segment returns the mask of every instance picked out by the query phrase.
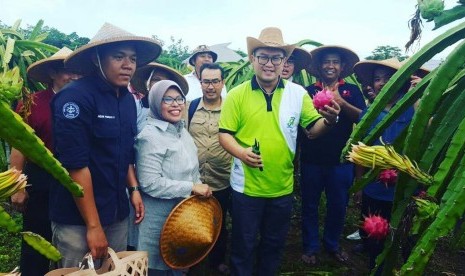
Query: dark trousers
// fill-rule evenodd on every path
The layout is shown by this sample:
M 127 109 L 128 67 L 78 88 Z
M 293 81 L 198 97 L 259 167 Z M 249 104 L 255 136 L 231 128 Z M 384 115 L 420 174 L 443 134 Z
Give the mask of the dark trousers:
M 51 224 L 48 213 L 49 207 L 49 190 L 42 190 L 40 191 L 29 191 L 29 198 L 26 210 L 23 215 L 23 231 L 30 231 L 40 235 L 50 242 L 52 237 Z M 26 244 L 23 239 L 21 247 L 21 260 L 20 258 L 21 275 L 26 276 L 42 276 L 49 271 L 50 261 L 27 244 Z
M 231 187 L 218 191 L 213 191 L 213 196 L 217 199 L 220 204 L 222 209 L 223 221 L 220 233 L 218 239 L 216 243 L 209 254 L 209 266 L 217 268 L 220 264 L 225 263 L 227 246 L 228 238 L 228 231 L 226 227 L 226 218 L 227 214 L 230 210 L 231 206 Z
M 292 195 L 288 195 L 274 198 L 251 197 L 232 190 L 232 226 L 231 257 L 231 267 L 232 275 L 241 276 L 249 276 L 253 274 L 254 254 L 256 250 L 257 256 L 257 275 L 270 276 L 277 274 L 283 249 L 289 228 L 293 201 Z M 256 248 L 257 236 L 261 236 L 258 242 L 258 248 Z
M 390 221 L 392 205 L 392 201 L 388 201 L 378 200 L 371 197 L 363 193 L 362 198 L 362 214 L 361 219 L 364 220 L 364 217 L 368 217 L 370 215 L 379 215 L 386 219 Z M 364 247 L 369 254 L 369 268 L 372 269 L 375 267 L 375 262 L 378 255 L 383 251 L 385 239 L 381 240 L 376 240 L 368 237 L 366 232 L 360 229 L 360 235 L 361 235 Z
M 302 209 L 302 229 L 303 249 L 305 254 L 311 254 L 320 251 L 319 232 L 319 208 L 321 193 L 325 190 L 326 198 L 326 213 L 323 237 L 323 242 L 326 250 L 333 252 L 339 249 L 339 240 L 343 230 L 347 205 L 349 197 L 348 191 L 353 182 L 354 173 L 352 164 L 330 165 L 324 166 L 301 163 L 301 187 Z

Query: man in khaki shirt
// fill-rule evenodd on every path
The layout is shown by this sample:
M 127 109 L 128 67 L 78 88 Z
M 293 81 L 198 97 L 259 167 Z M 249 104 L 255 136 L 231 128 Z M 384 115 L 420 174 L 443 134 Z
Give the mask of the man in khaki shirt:
M 232 157 L 219 143 L 218 134 L 219 127 L 218 125 L 223 99 L 222 101 L 221 93 L 224 86 L 224 73 L 223 69 L 220 65 L 213 63 L 207 63 L 200 66 L 200 79 L 202 92 L 203 96 L 193 100 L 189 103 L 188 110 L 188 128 L 198 149 L 199 164 L 202 183 L 206 183 L 212 188 L 213 194 L 217 199 L 221 205 L 223 212 L 223 221 L 226 216 L 226 213 L 230 208 L 231 187 L 229 182 Z M 225 259 L 228 235 L 225 223 L 223 223 L 219 238 L 209 255 L 209 263 L 211 268 L 217 270 L 223 274 L 229 274 L 229 268 L 225 263 Z

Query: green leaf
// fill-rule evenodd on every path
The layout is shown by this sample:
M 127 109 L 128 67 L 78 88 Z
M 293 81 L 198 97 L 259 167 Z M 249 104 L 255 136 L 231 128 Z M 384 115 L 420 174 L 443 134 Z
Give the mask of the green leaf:
M 44 21 L 42 19 L 38 21 L 38 22 L 32 31 L 29 37 L 30 41 L 31 40 L 37 41 L 36 38 L 40 33 L 42 29 L 42 27 L 44 23 Z
M 2 66 L 3 68 L 7 68 L 9 66 L 7 66 L 10 61 L 11 60 L 13 51 L 14 51 L 15 41 L 14 39 L 8 38 L 5 50 L 5 54 L 4 54 L 2 62 Z
M 23 40 L 18 40 L 20 41 L 16 41 L 17 46 L 22 48 L 25 49 L 35 48 L 39 50 L 43 50 L 53 53 L 57 52 L 59 49 L 57 47 L 40 42 L 31 41 Z

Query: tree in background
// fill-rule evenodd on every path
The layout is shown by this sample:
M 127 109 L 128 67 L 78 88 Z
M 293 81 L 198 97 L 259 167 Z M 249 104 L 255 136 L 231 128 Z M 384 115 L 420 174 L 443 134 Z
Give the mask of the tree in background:
M 36 36 L 41 35 L 45 37 L 41 42 L 50 45 L 54 46 L 60 49 L 65 46 L 73 50 L 79 47 L 88 43 L 90 39 L 86 37 L 81 37 L 75 32 L 68 35 L 60 31 L 53 27 L 46 26 L 42 26 L 43 22 L 41 19 L 38 24 L 40 23 L 40 27 L 41 28 L 37 29 L 37 25 L 33 26 L 28 24 L 26 28 L 19 27 L 15 30 L 22 34 L 24 39 L 31 39 L 31 36 Z M 0 29 L 11 29 L 15 26 L 10 26 L 0 21 Z M 35 28 L 37 33 L 34 33 Z
M 402 55 L 401 49 L 400 48 L 388 45 L 384 45 L 386 46 L 379 46 L 375 48 L 376 49 L 372 51 L 372 55 L 371 55 L 365 58 L 368 60 L 382 60 L 396 57 L 401 61 L 405 60 L 409 56 Z
M 151 37 L 160 42 L 163 48 L 162 54 L 157 58 L 157 62 L 171 67 L 179 71 L 184 74 L 191 72 L 184 63 L 183 65 L 183 60 L 190 56 L 190 52 L 188 46 L 185 46 L 182 39 L 177 39 L 173 36 L 170 37 L 171 44 L 165 47 L 165 42 L 157 37 L 155 34 Z
M 81 37 L 76 34 L 76 32 L 72 32 L 71 34 L 67 35 L 52 27 L 45 26 L 42 30 L 43 32 L 48 33 L 47 38 L 43 42 L 57 47 L 61 49 L 65 46 L 73 50 L 79 47 L 88 43 L 90 39 L 86 37 Z

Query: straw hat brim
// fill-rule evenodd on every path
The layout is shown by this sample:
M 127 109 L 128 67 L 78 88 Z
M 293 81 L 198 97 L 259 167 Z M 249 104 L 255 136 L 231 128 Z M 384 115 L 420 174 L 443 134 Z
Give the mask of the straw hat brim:
M 28 67 L 27 72 L 28 77 L 35 81 L 44 83 L 49 84 L 52 82 L 52 78 L 50 76 L 50 71 L 55 68 L 64 68 L 64 63 L 65 57 L 50 57 L 45 59 L 40 60 L 33 63 Z
M 423 67 L 420 67 L 414 74 L 419 77 L 422 78 L 423 78 L 431 72 L 431 71 Z M 406 63 L 408 59 L 404 59 L 406 60 L 401 61 L 402 66 Z
M 368 85 L 372 85 L 373 81 L 373 74 L 375 69 L 381 67 L 394 70 L 397 71 L 401 66 L 402 65 L 398 62 L 396 63 L 392 61 L 380 60 L 364 60 L 366 61 L 361 61 L 355 64 L 353 69 L 357 77 L 363 84 Z
M 120 42 L 127 42 L 134 43 L 136 49 L 137 61 L 137 67 L 143 66 L 156 59 L 161 54 L 162 48 L 155 40 L 146 37 L 134 36 L 122 36 L 120 37 L 114 37 L 93 42 L 92 42 L 81 47 L 76 50 L 69 56 L 65 60 L 65 66 L 82 74 L 88 74 L 96 70 L 96 67 L 92 61 L 92 54 L 95 47 Z
M 347 48 L 342 46 L 332 45 L 324 45 L 309 51 L 312 56 L 312 60 L 310 68 L 309 73 L 317 78 L 320 77 L 319 71 L 320 61 L 323 55 L 329 52 L 335 52 L 341 55 L 341 57 L 344 61 L 345 65 L 344 69 L 339 77 L 342 79 L 349 76 L 353 73 L 353 66 L 360 60 L 357 54 L 351 50 Z
M 283 50 L 285 53 L 286 57 L 289 57 L 292 53 L 296 46 L 292 44 L 290 45 L 284 45 L 275 43 L 267 42 L 263 42 L 255 38 L 251 37 L 247 37 L 247 47 L 249 58 L 253 53 L 254 50 L 258 48 L 271 48 Z
M 292 53 L 294 57 L 294 72 L 299 72 L 304 69 L 309 69 L 312 59 L 312 57 L 310 53 L 303 49 L 298 47 L 296 47 Z
M 203 51 L 199 52 L 196 52 L 192 54 L 188 61 L 191 66 L 195 66 L 195 62 L 194 60 L 196 56 L 197 55 L 203 53 L 208 53 L 212 56 L 213 62 L 216 62 L 218 56 L 215 52 L 211 51 Z
M 196 264 L 206 257 L 214 245 L 220 233 L 222 222 L 222 211 L 219 202 L 213 197 L 207 198 L 195 195 L 181 201 L 170 213 L 162 229 L 160 239 L 160 249 L 161 255 L 165 263 L 173 269 L 182 269 L 187 268 Z
M 131 83 L 136 91 L 141 92 L 145 94 L 148 92 L 146 86 L 147 81 L 152 71 L 156 69 L 164 72 L 168 75 L 169 79 L 177 83 L 183 91 L 184 95 L 188 95 L 189 88 L 188 84 L 186 80 L 179 72 L 172 68 L 168 66 L 156 62 L 152 62 L 148 64 L 137 69 L 131 81 Z

